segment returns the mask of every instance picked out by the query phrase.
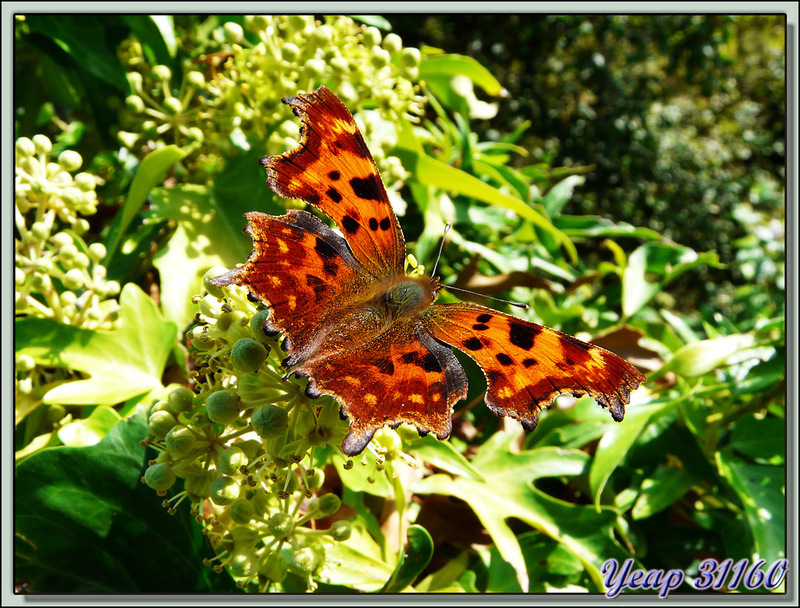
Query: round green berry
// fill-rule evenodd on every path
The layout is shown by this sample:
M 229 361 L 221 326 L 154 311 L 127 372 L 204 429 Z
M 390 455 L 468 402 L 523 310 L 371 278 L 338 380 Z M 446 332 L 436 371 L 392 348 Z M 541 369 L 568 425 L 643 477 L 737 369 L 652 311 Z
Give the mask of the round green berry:
M 176 476 L 170 466 L 164 463 L 160 463 L 149 466 L 145 473 L 144 478 L 146 485 L 157 491 L 166 491 L 176 482 Z
M 238 372 L 253 372 L 259 369 L 266 359 L 268 355 L 268 351 L 261 343 L 249 338 L 244 338 L 237 341 L 234 345 L 231 351 L 231 359 L 234 369 Z
M 349 521 L 342 520 L 334 522 L 329 531 L 329 533 L 334 540 L 339 541 L 345 541 L 350 538 L 352 530 L 352 526 Z
M 256 510 L 252 503 L 248 500 L 240 498 L 232 503 L 229 510 L 230 515 L 234 522 L 241 524 L 248 524 L 256 515 Z
M 309 547 L 304 547 L 295 553 L 292 558 L 292 566 L 294 570 L 303 575 L 312 574 L 319 564 L 320 563 L 319 556 Z
M 212 481 L 209 487 L 210 491 L 210 497 L 211 501 L 220 506 L 225 506 L 231 504 L 239 498 L 241 487 L 232 477 L 224 476 Z
M 230 572 L 234 577 L 249 578 L 253 576 L 257 573 L 259 565 L 259 561 L 257 553 L 251 549 L 236 550 L 231 556 L 230 561 Z
M 288 416 L 285 410 L 278 406 L 271 404 L 267 404 L 258 408 L 251 416 L 251 425 L 257 434 L 264 439 L 270 439 L 279 437 L 284 435 L 288 428 Z
M 334 494 L 328 493 L 313 499 L 309 503 L 307 511 L 309 513 L 313 513 L 315 518 L 323 518 L 331 515 L 338 511 L 341 506 L 341 500 Z
M 294 528 L 294 518 L 286 512 L 278 512 L 271 516 L 267 522 L 267 528 L 270 534 L 276 538 L 280 539 L 288 537 L 292 532 Z
M 176 425 L 165 435 L 165 444 L 169 453 L 176 457 L 181 457 L 190 453 L 196 445 L 197 438 L 194 432 L 186 426 L 180 425 Z
M 150 432 L 158 439 L 164 439 L 166 436 L 176 424 L 174 416 L 167 411 L 155 411 L 150 416 L 148 422 Z
M 220 455 L 220 470 L 227 475 L 234 475 L 240 473 L 241 468 L 247 465 L 249 460 L 247 456 L 242 449 L 236 446 L 232 446 L 224 450 Z
M 228 389 L 216 391 L 208 396 L 206 403 L 206 409 L 209 419 L 213 422 L 226 425 L 230 424 L 237 419 L 240 413 L 239 405 L 240 401 L 240 397 L 235 391 Z
M 175 415 L 192 409 L 192 402 L 194 394 L 191 390 L 184 386 L 180 386 L 171 391 L 167 399 L 167 407 L 169 411 Z

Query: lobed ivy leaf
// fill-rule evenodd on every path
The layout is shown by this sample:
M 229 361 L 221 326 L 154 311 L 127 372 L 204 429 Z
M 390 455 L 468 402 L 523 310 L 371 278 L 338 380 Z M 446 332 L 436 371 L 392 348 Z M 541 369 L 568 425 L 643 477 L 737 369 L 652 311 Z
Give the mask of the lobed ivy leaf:
M 410 489 L 417 494 L 440 494 L 454 496 L 468 503 L 494 541 L 499 553 L 513 568 L 521 589 L 528 592 L 531 584 L 524 556 L 516 535 L 505 521 L 509 518 L 516 518 L 556 541 L 579 560 L 597 591 L 603 590 L 603 579 L 600 569 L 605 560 L 613 557 L 620 561 L 629 557 L 614 538 L 614 530 L 617 520 L 617 510 L 568 503 L 551 497 L 538 489 L 532 483 L 535 479 L 544 477 L 581 475 L 587 472 L 590 457 L 581 451 L 548 447 L 513 453 L 509 446 L 514 436 L 506 433 L 496 433 L 476 453 L 471 465 L 486 481 L 437 474 L 424 479 Z
M 172 188 L 157 188 L 152 193 L 152 206 L 147 215 L 154 219 L 169 219 L 175 223 L 175 229 L 167 244 L 156 254 L 153 264 L 159 271 L 161 283 L 161 304 L 166 318 L 176 323 L 179 329 L 186 329 L 196 313 L 196 305 L 192 303 L 192 296 L 202 292 L 202 279 L 205 272 L 213 266 L 233 267 L 236 263 L 246 259 L 251 247 L 242 243 L 240 226 L 232 224 L 232 218 L 220 211 L 221 205 L 209 189 L 200 185 L 186 184 Z
M 234 587 L 230 578 L 217 576 L 200 564 L 206 552 L 202 535 L 186 509 L 180 509 L 178 515 L 170 517 L 161 506 L 161 498 L 140 482 L 145 460 L 145 449 L 139 442 L 147 433 L 147 418 L 143 410 L 117 424 L 101 442 L 88 447 L 58 447 L 41 450 L 18 464 L 15 471 L 16 579 L 30 581 L 30 591 L 52 593 L 143 593 L 231 591 Z
M 15 321 L 15 340 L 16 352 L 29 355 L 39 364 L 84 372 L 89 378 L 61 384 L 48 391 L 43 398 L 44 403 L 115 405 L 135 396 L 142 396 L 162 387 L 161 379 L 166 362 L 177 334 L 177 326 L 161 317 L 154 302 L 136 285 L 129 283 L 123 288 L 120 299 L 120 316 L 118 329 L 111 331 L 89 330 L 45 319 L 27 318 Z

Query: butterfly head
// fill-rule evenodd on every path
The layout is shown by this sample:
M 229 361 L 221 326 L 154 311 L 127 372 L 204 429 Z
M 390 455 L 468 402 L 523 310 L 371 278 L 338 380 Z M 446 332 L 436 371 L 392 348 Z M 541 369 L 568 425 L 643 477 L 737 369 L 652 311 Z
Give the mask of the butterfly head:
M 390 287 L 382 297 L 383 303 L 389 316 L 394 319 L 411 316 L 430 306 L 436 298 L 436 294 L 440 288 L 438 277 L 412 277 L 406 276 Z

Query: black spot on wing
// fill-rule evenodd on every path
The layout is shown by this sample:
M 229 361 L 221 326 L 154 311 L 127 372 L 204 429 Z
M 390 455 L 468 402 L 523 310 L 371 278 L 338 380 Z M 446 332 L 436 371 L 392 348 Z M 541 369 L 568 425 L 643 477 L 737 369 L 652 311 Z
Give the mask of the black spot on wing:
M 442 370 L 438 360 L 432 353 L 427 353 L 419 359 L 418 365 L 427 372 L 441 372 Z
M 479 323 L 487 323 L 493 316 L 494 315 L 484 313 L 484 314 L 479 315 L 476 320 Z
M 379 224 L 376 218 L 370 218 L 369 222 L 369 226 L 372 231 L 377 231 L 379 226 Z
M 382 373 L 386 375 L 393 375 L 395 370 L 393 362 L 387 358 L 383 358 L 385 359 L 380 359 L 373 364 L 378 368 L 378 370 Z
M 480 324 L 475 324 L 471 327 L 475 330 L 480 331 L 484 331 L 490 328 L 489 327 L 489 326 L 482 323 L 478 323 Z
M 345 215 L 342 219 L 342 226 L 347 233 L 352 235 L 357 233 L 360 228 L 359 223 L 349 215 Z
M 541 331 L 531 326 L 515 321 L 509 321 L 509 339 L 511 343 L 524 350 L 530 350 L 533 346 L 536 337 Z
M 525 368 L 529 368 L 538 364 L 537 360 L 533 358 L 527 358 L 522 361 L 522 363 Z
M 328 176 L 332 181 L 337 181 L 341 178 L 341 174 L 337 171 L 329 171 Z
M 372 174 L 363 179 L 357 177 L 350 179 L 349 183 L 355 195 L 364 200 L 370 200 L 379 201 L 383 200 L 383 188 L 377 175 Z
M 472 351 L 482 350 L 483 345 L 479 339 L 475 337 L 471 337 L 463 342 L 463 346 Z
M 391 224 L 390 220 L 387 216 L 386 218 L 382 219 L 379 224 L 380 228 L 384 231 L 388 230 Z
M 338 203 L 342 201 L 342 196 L 335 188 L 331 187 L 327 190 L 326 194 L 333 202 Z
M 336 256 L 337 254 L 336 250 L 329 244 L 319 237 L 316 237 L 316 243 L 314 249 L 325 259 L 330 259 Z
M 496 355 L 496 358 L 500 364 L 504 366 L 508 366 L 513 364 L 513 359 L 506 354 L 504 353 L 500 353 Z

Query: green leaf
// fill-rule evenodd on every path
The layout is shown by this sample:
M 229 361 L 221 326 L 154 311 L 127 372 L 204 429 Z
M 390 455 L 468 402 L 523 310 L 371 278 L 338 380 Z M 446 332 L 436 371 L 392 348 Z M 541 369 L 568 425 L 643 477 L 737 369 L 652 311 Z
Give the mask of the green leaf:
M 573 238 L 616 237 L 629 237 L 657 241 L 663 238 L 657 231 L 646 228 L 632 225 L 622 222 L 614 222 L 604 217 L 588 215 L 576 216 L 561 214 L 552 218 L 554 224 L 568 236 Z
M 666 364 L 658 371 L 659 375 L 665 371 L 669 370 L 687 378 L 703 376 L 713 370 L 725 365 L 729 357 L 740 351 L 752 347 L 756 340 L 752 334 L 736 334 L 717 338 L 693 342 L 680 348 Z
M 74 60 L 76 65 L 114 87 L 119 91 L 127 94 L 130 90 L 124 70 L 115 54 L 105 46 L 106 32 L 102 17 L 84 14 L 78 15 L 60 15 L 28 14 L 25 21 L 32 31 L 36 31 L 51 39 Z
M 530 221 L 550 234 L 565 247 L 573 261 L 577 261 L 577 251 L 573 243 L 561 232 L 541 213 L 518 198 L 505 194 L 467 173 L 431 157 L 409 149 L 399 148 L 394 151 L 417 182 L 454 192 L 514 211 L 521 217 Z
M 409 450 L 411 454 L 429 464 L 449 473 L 479 481 L 484 481 L 482 477 L 462 454 L 455 449 L 450 441 L 441 441 L 429 434 L 422 438 L 415 440 Z
M 121 293 L 119 328 L 113 331 L 88 330 L 45 319 L 26 318 L 15 322 L 16 352 L 28 354 L 39 364 L 85 372 L 90 378 L 62 384 L 50 390 L 44 397 L 44 403 L 114 405 L 136 396 L 141 396 L 162 387 L 161 379 L 166 362 L 177 333 L 175 325 L 162 319 L 153 301 L 134 284 L 126 284 Z
M 148 214 L 153 219 L 169 219 L 175 222 L 176 228 L 167 244 L 155 256 L 153 264 L 160 271 L 161 303 L 166 318 L 176 323 L 179 329 L 187 327 L 196 314 L 196 306 L 191 300 L 193 295 L 201 293 L 203 274 L 213 266 L 231 268 L 247 259 L 251 247 L 241 239 L 241 226 L 232 224 L 228 215 L 220 210 L 221 205 L 205 186 L 188 184 L 172 188 L 158 188 L 152 192 L 152 206 Z
M 122 15 L 121 19 L 133 30 L 141 43 L 148 46 L 152 51 L 155 62 L 168 65 L 176 55 L 177 49 L 173 19 L 172 15 Z
M 417 525 L 411 525 L 408 530 L 408 542 L 406 548 L 392 574 L 381 591 L 385 593 L 398 593 L 410 586 L 427 566 L 433 554 L 433 542 L 431 536 L 424 527 Z
M 421 61 L 419 78 L 429 83 L 433 81 L 448 81 L 456 76 L 466 76 L 474 83 L 482 88 L 490 96 L 498 97 L 505 94 L 503 87 L 490 71 L 472 57 L 455 54 L 447 54 L 443 55 L 427 56 Z
M 15 529 L 18 535 L 15 575 L 31 582 L 31 591 L 53 593 L 145 593 L 231 591 L 234 587 L 229 578 L 215 575 L 200 562 L 208 552 L 199 528 L 184 507 L 176 516 L 169 516 L 161 506 L 162 499 L 140 482 L 145 459 L 145 449 L 139 443 L 147 433 L 146 414 L 141 410 L 132 418 L 120 421 L 100 443 L 87 447 L 58 447 L 41 450 L 18 464 L 15 471 Z
M 695 481 L 693 476 L 681 470 L 665 466 L 659 466 L 651 476 L 644 480 L 641 486 L 641 492 L 634 505 L 631 514 L 634 520 L 644 519 L 667 508 L 685 495 Z
M 67 424 L 58 430 L 58 437 L 64 445 L 78 447 L 94 445 L 100 442 L 121 418 L 117 411 L 107 406 L 97 406 L 87 418 L 79 419 Z
M 571 198 L 575 188 L 581 185 L 585 182 L 585 177 L 578 175 L 572 175 L 556 183 L 547 193 L 543 198 L 542 203 L 549 217 L 554 218 L 559 215 L 563 208 Z
M 123 235 L 136 214 L 147 199 L 152 189 L 163 181 L 169 169 L 177 162 L 185 157 L 188 152 L 173 145 L 169 145 L 150 153 L 142 160 L 133 179 L 124 204 L 115 218 L 109 232 L 109 236 L 106 245 L 108 251 L 104 265 L 108 266 L 110 260 L 116 252 Z
M 572 504 L 555 499 L 536 488 L 532 483 L 535 479 L 544 477 L 580 475 L 586 472 L 588 456 L 577 450 L 565 450 L 549 447 L 514 453 L 508 448 L 513 436 L 498 432 L 482 446 L 471 464 L 486 481 L 452 477 L 442 474 L 431 475 L 410 489 L 419 495 L 432 493 L 455 496 L 468 503 L 490 535 L 503 559 L 512 565 L 521 588 L 526 592 L 530 586 L 524 556 L 516 535 L 506 523 L 507 518 L 519 519 L 558 542 L 581 562 L 596 590 L 603 590 L 603 580 L 600 569 L 605 560 L 612 557 L 621 560 L 628 556 L 614 539 L 614 528 L 617 517 L 615 509 L 601 508 L 599 512 L 590 506 Z
M 628 408 L 625 418 L 621 423 L 608 424 L 609 429 L 601 438 L 596 451 L 589 477 L 589 484 L 595 505 L 600 506 L 600 498 L 608 480 L 616 468 L 625 457 L 634 443 L 653 416 L 674 405 L 672 402 L 660 402 Z
M 745 513 L 755 541 L 755 552 L 769 564 L 777 560 L 785 557 L 785 532 L 786 528 L 785 507 L 785 468 L 781 466 L 773 466 L 747 463 L 736 456 L 730 450 L 726 449 L 716 453 L 716 460 L 721 474 L 730 484 L 744 506 Z
M 367 525 L 359 516 L 351 520 L 352 530 L 351 536 L 347 541 L 334 543 L 325 547 L 325 558 L 319 576 L 321 581 L 328 584 L 343 585 L 360 591 L 371 592 L 380 590 L 393 574 L 393 565 L 386 562 L 383 558 L 381 548 L 370 535 L 367 531 Z
M 750 413 L 737 420 L 733 428 L 730 447 L 737 452 L 769 464 L 784 464 L 786 448 L 785 443 L 786 426 L 785 421 L 774 417 L 760 419 L 756 418 Z

